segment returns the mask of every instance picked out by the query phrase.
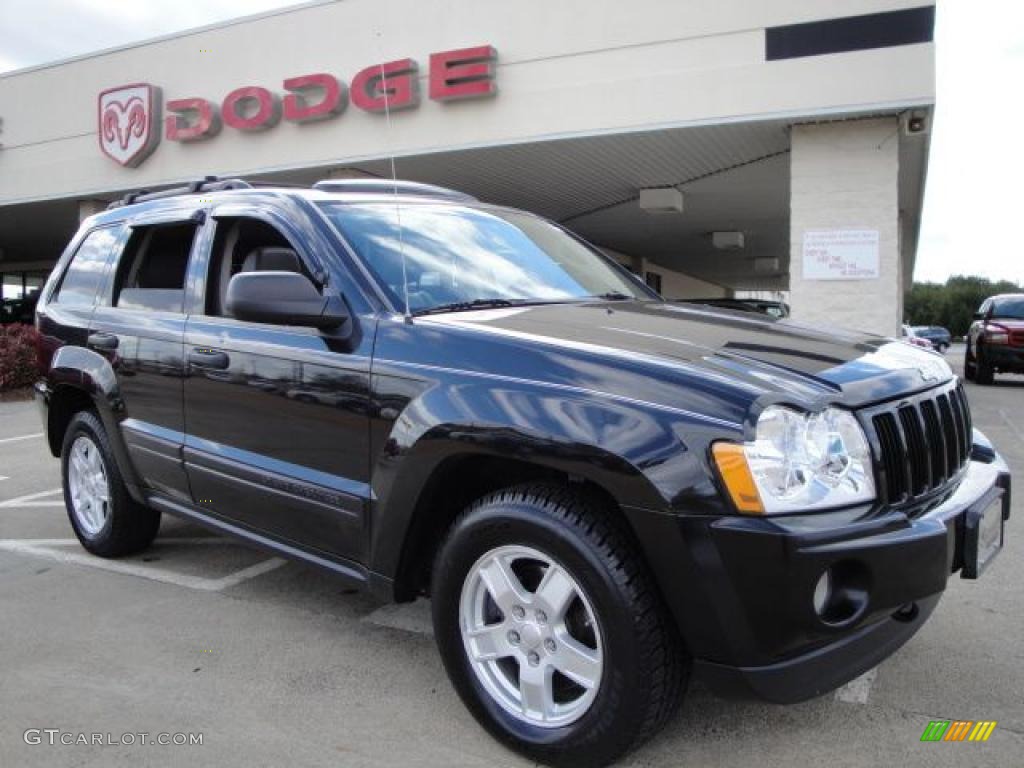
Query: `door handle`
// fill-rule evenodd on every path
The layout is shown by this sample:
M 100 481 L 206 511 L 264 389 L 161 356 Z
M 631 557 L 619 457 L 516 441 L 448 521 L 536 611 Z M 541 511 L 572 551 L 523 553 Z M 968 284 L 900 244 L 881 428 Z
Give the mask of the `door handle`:
M 105 333 L 92 333 L 88 336 L 87 343 L 88 347 L 99 350 L 110 351 L 117 349 L 119 341 L 117 336 Z
M 207 349 L 196 348 L 191 350 L 188 354 L 187 358 L 190 365 L 201 368 L 216 369 L 225 369 L 229 367 L 230 361 L 229 357 L 226 353 L 219 351 Z

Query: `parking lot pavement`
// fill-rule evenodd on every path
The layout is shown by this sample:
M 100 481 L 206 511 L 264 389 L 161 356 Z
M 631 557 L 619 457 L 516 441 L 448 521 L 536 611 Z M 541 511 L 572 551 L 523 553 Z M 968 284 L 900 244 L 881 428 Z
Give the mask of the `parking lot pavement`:
M 60 498 L 59 463 L 48 454 L 32 403 L 0 403 L 0 716 L 0 766 L 222 765 L 515 766 L 528 764 L 490 739 L 473 721 L 451 690 L 433 646 L 425 603 L 383 608 L 317 571 L 277 560 L 166 516 L 154 547 L 139 556 L 111 562 L 88 556 L 74 541 Z M 658 737 L 625 760 L 623 765 L 970 766 L 1019 766 L 1024 748 L 1024 552 L 1021 493 L 1017 493 L 1003 553 L 977 583 L 954 578 L 932 619 L 901 651 L 860 680 L 819 699 L 788 707 L 721 700 L 695 683 L 679 714 Z M 1024 377 L 998 377 L 996 387 L 966 386 L 977 426 L 995 442 L 1019 477 L 1024 465 Z M 123 734 L 202 733 L 202 745 L 57 745 L 24 743 L 26 729 L 58 729 L 64 733 L 100 733 L 124 741 Z M 921 734 L 931 719 L 999 721 L 988 743 L 921 743 Z M 953 347 L 946 357 L 958 368 L 963 348 Z

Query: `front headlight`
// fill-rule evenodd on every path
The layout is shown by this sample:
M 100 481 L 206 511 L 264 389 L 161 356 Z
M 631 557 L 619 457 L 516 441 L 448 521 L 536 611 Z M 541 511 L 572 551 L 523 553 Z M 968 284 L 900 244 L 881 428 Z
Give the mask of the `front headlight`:
M 739 511 L 754 514 L 773 514 L 823 509 L 870 501 L 876 498 L 870 451 L 866 437 L 854 416 L 845 410 L 834 408 L 810 414 L 779 406 L 769 406 L 759 416 L 753 441 L 741 445 L 733 443 L 715 443 L 712 452 L 723 480 Z

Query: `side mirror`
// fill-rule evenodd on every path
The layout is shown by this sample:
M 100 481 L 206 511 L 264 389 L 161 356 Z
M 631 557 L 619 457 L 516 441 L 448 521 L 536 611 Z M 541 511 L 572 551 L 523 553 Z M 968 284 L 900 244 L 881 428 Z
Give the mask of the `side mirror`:
M 974 320 L 983 320 L 985 317 L 984 313 L 978 312 L 974 312 L 972 316 Z
M 320 328 L 337 328 L 351 322 L 351 318 L 343 300 L 339 297 L 324 297 L 307 277 L 299 273 L 282 271 L 256 271 L 236 274 L 229 282 L 225 302 L 228 314 L 240 320 L 285 325 L 309 326 Z

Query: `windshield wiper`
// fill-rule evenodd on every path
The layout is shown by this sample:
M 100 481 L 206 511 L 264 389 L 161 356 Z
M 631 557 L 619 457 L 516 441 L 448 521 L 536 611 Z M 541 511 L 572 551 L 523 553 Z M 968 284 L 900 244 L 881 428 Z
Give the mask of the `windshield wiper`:
M 632 300 L 636 298 L 618 291 L 610 291 L 605 293 L 590 296 L 589 298 L 593 298 L 614 301 L 619 301 Z
M 488 298 L 484 299 L 476 299 L 469 301 L 454 302 L 440 305 L 416 311 L 412 313 L 415 316 L 449 312 L 470 311 L 476 309 L 506 307 L 513 306 L 515 302 L 509 299 L 495 298 Z

